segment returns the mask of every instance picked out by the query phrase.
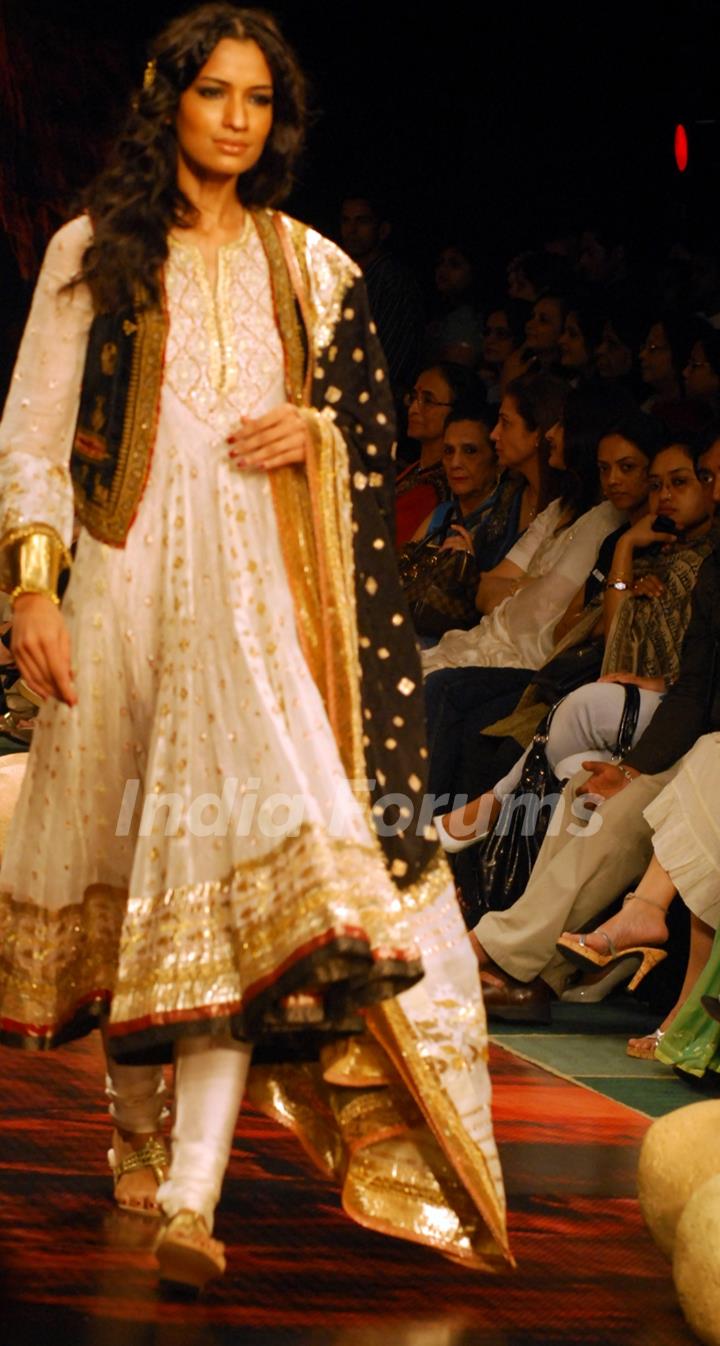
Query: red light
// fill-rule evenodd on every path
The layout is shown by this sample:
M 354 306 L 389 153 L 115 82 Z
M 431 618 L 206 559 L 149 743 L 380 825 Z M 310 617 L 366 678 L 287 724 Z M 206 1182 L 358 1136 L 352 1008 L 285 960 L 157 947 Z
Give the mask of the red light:
M 689 153 L 688 148 L 688 138 L 685 128 L 682 124 L 678 124 L 675 129 L 674 140 L 674 153 L 676 165 L 678 169 L 681 173 L 687 169 Z

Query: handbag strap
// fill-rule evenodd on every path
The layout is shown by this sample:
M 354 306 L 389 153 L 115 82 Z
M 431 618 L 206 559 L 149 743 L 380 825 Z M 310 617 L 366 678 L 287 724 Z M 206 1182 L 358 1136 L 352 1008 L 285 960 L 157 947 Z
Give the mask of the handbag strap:
M 613 753 L 613 758 L 622 758 L 631 748 L 637 727 L 640 708 L 640 690 L 636 684 L 623 684 L 625 696 L 623 710 L 620 721 L 617 740 Z

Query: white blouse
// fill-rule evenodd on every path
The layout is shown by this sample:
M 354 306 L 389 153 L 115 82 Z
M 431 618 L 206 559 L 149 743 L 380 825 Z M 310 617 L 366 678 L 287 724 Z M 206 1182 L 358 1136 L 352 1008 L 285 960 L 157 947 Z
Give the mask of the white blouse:
M 433 649 L 422 652 L 423 669 L 426 674 L 440 669 L 480 666 L 539 669 L 547 659 L 554 647 L 554 630 L 578 589 L 583 585 L 591 571 L 604 538 L 621 524 L 624 516 L 607 501 L 587 511 L 569 527 L 556 531 L 562 514 L 562 505 L 554 500 L 533 522 L 506 557 L 534 580 L 505 599 L 469 631 L 449 631 Z

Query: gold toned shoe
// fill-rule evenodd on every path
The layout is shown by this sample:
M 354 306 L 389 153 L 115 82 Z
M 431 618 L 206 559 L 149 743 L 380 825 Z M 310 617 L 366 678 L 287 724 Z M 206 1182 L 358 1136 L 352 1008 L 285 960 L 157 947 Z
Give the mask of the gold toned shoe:
M 210 1236 L 205 1219 L 201 1214 L 188 1210 L 182 1210 L 168 1220 L 167 1224 L 161 1230 L 155 1245 L 155 1253 L 159 1267 L 161 1279 L 167 1281 L 201 1290 L 210 1279 L 221 1276 L 226 1271 L 225 1246 Z
M 603 938 L 607 946 L 607 953 L 601 954 L 587 945 L 584 932 L 576 937 L 566 932 L 561 935 L 556 944 L 556 948 L 566 959 L 587 970 L 603 969 L 612 970 L 623 960 L 631 956 L 636 956 L 639 960 L 637 970 L 628 982 L 627 990 L 633 992 L 649 972 L 667 957 L 666 950 L 653 946 L 632 945 L 618 950 L 611 936 L 601 927 L 591 933 Z M 632 900 L 637 900 L 659 909 L 665 914 L 665 908 L 655 901 L 631 892 L 624 898 L 623 905 Z
M 629 1039 L 626 1049 L 626 1054 L 630 1057 L 643 1060 L 654 1060 L 657 1047 L 664 1036 L 664 1029 L 658 1028 L 654 1033 L 638 1038 Z
M 125 1211 L 157 1219 L 161 1214 L 159 1206 L 154 1201 L 150 1204 L 145 1200 L 131 1201 L 128 1197 L 122 1198 L 117 1195 L 117 1186 L 123 1176 L 145 1168 L 151 1168 L 158 1186 L 166 1179 L 169 1160 L 168 1154 L 163 1140 L 157 1136 L 151 1136 L 140 1148 L 131 1150 L 124 1158 L 117 1160 L 114 1148 L 108 1151 L 108 1161 L 113 1177 L 115 1199 L 119 1208 Z

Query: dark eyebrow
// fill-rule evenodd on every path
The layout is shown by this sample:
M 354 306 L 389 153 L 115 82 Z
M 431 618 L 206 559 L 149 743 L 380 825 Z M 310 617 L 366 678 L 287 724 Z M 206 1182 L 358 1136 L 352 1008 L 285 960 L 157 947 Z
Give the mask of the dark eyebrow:
M 230 82 L 220 79 L 219 77 L 203 75 L 198 78 L 209 81 L 221 85 L 224 87 L 231 87 Z M 273 85 L 270 83 L 262 83 L 251 87 L 247 90 L 251 92 L 268 89 L 272 91 Z

